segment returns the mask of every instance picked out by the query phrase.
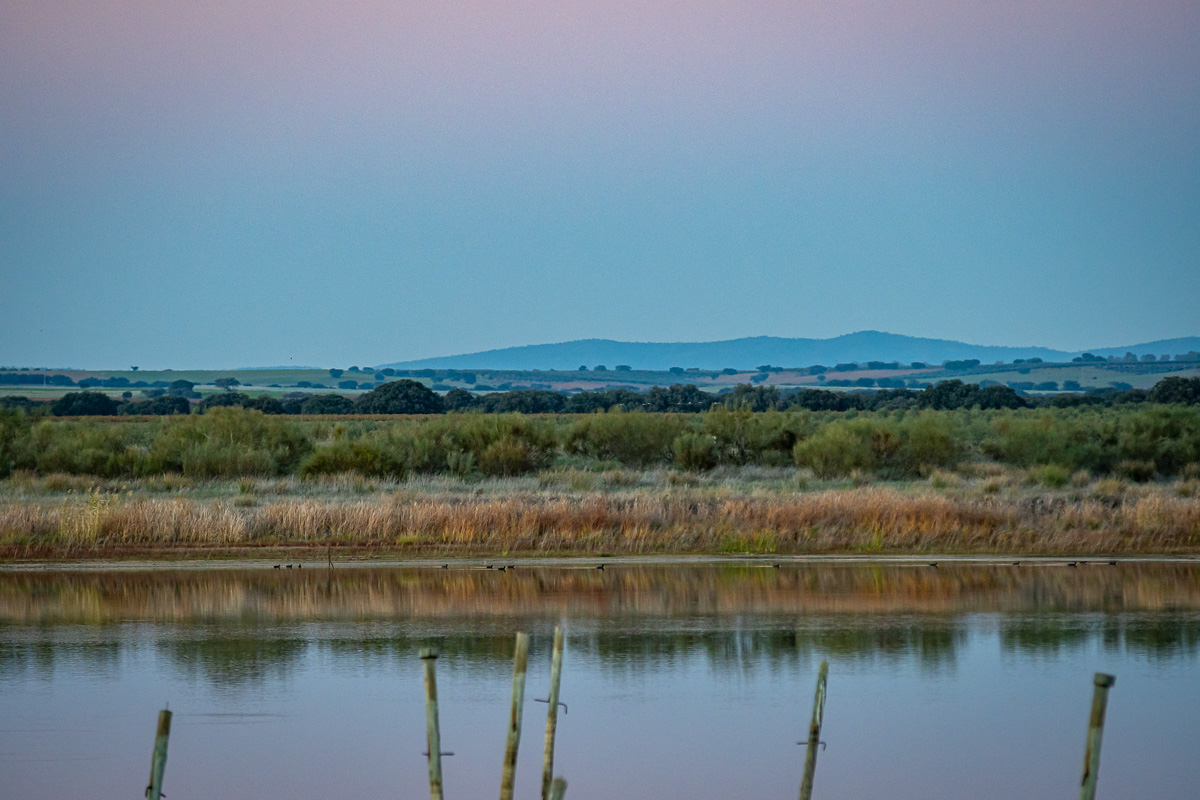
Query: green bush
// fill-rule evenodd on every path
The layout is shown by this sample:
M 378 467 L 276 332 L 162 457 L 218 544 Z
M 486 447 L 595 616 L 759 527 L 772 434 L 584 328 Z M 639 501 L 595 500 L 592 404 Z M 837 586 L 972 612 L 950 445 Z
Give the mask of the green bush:
M 36 470 L 42 474 L 61 473 L 89 475 L 110 478 L 134 475 L 144 456 L 144 447 L 140 447 L 123 426 L 94 422 L 63 422 L 46 420 L 32 427 L 26 458 L 31 459 Z
M 601 460 L 613 460 L 632 467 L 643 467 L 668 463 L 673 455 L 672 444 L 687 426 L 683 419 L 674 414 L 653 414 L 640 411 L 627 412 L 617 409 L 589 415 L 575 422 L 567 436 L 565 447 L 568 453 L 582 455 Z
M 233 407 L 216 407 L 201 415 L 169 419 L 151 444 L 147 465 L 150 473 L 177 472 L 190 477 L 233 477 L 247 475 L 265 476 L 291 474 L 298 468 L 302 460 L 312 449 L 312 443 L 300 427 L 283 418 L 265 416 L 261 412 Z
M 1033 468 L 1030 472 L 1031 479 L 1048 488 L 1058 489 L 1066 486 L 1070 478 L 1070 470 L 1055 464 L 1049 464 Z
M 718 462 L 714 437 L 703 433 L 688 432 L 676 437 L 672 445 L 675 463 L 684 470 L 700 472 L 709 470 L 716 466 Z
M 845 422 L 836 422 L 825 425 L 812 436 L 797 443 L 792 450 L 796 466 L 811 468 L 816 475 L 823 479 L 846 476 L 854 470 L 873 471 L 878 463 L 878 456 L 872 445 L 874 427 L 869 420 L 853 420 Z
M 303 478 L 325 474 L 356 473 L 366 476 L 404 478 L 407 473 L 406 465 L 395 459 L 393 455 L 372 442 L 363 440 L 351 441 L 340 439 L 316 447 L 300 466 L 299 475 Z

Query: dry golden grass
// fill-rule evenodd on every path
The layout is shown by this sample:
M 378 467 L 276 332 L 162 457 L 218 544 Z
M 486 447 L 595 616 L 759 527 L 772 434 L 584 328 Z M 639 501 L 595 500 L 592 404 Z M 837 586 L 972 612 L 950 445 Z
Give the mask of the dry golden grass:
M 950 552 L 973 553 L 1176 553 L 1200 551 L 1200 501 L 1177 487 L 1098 487 L 1074 492 L 991 492 L 988 488 L 944 490 L 865 486 L 800 493 L 721 485 L 681 486 L 660 490 L 549 492 L 514 490 L 489 493 L 414 489 L 323 497 L 288 497 L 282 487 L 261 482 L 231 497 L 153 496 L 92 491 L 59 499 L 14 499 L 0 502 L 0 554 L 8 558 L 102 555 L 195 548 L 220 551 L 249 547 L 333 547 L 429 553 L 857 553 Z

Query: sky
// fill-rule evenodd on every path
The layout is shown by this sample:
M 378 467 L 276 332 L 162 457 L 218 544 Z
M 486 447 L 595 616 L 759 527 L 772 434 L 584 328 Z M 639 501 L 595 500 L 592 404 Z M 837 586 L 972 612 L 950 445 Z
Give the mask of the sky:
M 1200 333 L 1200 5 L 1192 0 L 831 1 L 387 0 L 265 2 L 253 0 L 0 0 L 0 365 L 103 368 L 374 364 L 509 346 L 596 337 L 633 341 L 703 341 L 755 335 L 828 337 L 865 329 L 991 344 L 1082 350 Z

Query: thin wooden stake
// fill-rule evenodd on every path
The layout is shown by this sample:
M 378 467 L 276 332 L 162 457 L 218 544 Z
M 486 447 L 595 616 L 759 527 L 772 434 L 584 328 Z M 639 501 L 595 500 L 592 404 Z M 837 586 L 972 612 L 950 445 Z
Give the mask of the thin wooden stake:
M 1100 755 L 1108 692 L 1115 682 L 1115 676 L 1097 672 L 1094 677 L 1094 692 L 1088 731 L 1083 774 L 1081 785 L 1080 800 L 1094 800 L 1098 778 Z
M 514 657 L 514 668 L 510 716 L 500 791 L 500 800 L 512 800 L 514 789 L 515 773 L 520 735 L 529 643 L 529 635 L 524 633 L 517 633 Z
M 811 721 L 804 768 L 800 790 L 800 800 L 811 800 L 818 748 L 820 741 L 820 733 L 822 725 L 828 673 L 828 662 L 822 661 L 820 665 L 814 701 L 813 715 Z
M 159 712 L 155 738 L 149 782 L 145 795 L 150 800 L 160 800 L 167 756 L 170 725 L 172 714 L 169 710 L 164 709 Z
M 549 705 L 546 728 L 541 800 L 550 800 L 551 788 L 553 780 L 553 767 L 557 718 L 557 712 L 559 704 L 561 671 L 565 638 L 563 628 L 560 626 L 555 628 L 552 658 L 550 685 L 548 700 Z
M 563 778 L 559 777 L 554 779 L 551 784 L 549 792 L 549 800 L 562 800 L 565 794 L 567 783 Z
M 435 663 L 439 653 L 433 648 L 422 648 L 419 652 L 420 657 L 424 662 L 424 672 L 426 696 L 428 759 L 431 800 L 443 800 L 443 783 L 441 765 L 440 734 L 438 714 L 438 702 L 435 669 Z

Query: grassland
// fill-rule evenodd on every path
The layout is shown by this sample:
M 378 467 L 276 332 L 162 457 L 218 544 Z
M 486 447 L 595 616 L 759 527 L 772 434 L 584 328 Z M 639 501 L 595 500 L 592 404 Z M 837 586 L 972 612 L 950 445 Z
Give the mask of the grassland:
M 6 560 L 133 557 L 292 557 L 313 559 L 384 556 L 404 557 L 663 554 L 864 554 L 935 553 L 1116 555 L 1200 553 L 1200 480 L 1193 478 L 1147 484 L 1076 474 L 1064 487 L 1048 488 L 1040 471 L 976 465 L 953 472 L 937 472 L 924 480 L 878 481 L 860 477 L 823 481 L 805 469 L 756 467 L 722 468 L 702 474 L 655 470 L 553 468 L 521 478 L 466 479 L 450 476 L 423 476 L 399 480 L 343 474 L 304 480 L 292 477 L 197 480 L 174 474 L 131 480 L 107 480 L 84 476 L 16 474 L 0 483 L 0 557 Z

